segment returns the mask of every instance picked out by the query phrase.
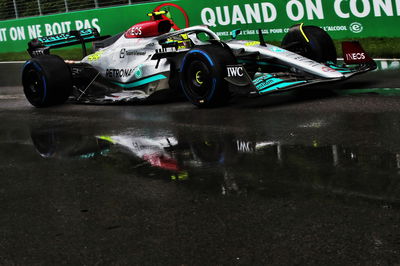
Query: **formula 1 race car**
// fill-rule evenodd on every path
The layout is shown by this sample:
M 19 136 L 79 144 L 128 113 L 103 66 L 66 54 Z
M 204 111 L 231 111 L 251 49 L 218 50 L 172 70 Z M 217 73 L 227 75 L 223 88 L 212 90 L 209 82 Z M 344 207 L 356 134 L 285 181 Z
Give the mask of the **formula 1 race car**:
M 34 39 L 28 43 L 28 51 L 32 58 L 26 62 L 23 68 L 22 79 L 25 94 L 29 102 L 36 107 L 44 107 L 63 103 L 68 99 L 76 102 L 101 104 L 123 102 L 139 102 L 162 97 L 170 98 L 182 92 L 190 102 L 199 107 L 219 106 L 227 103 L 232 95 L 257 96 L 289 90 L 318 83 L 339 81 L 376 68 L 376 64 L 361 47 L 358 42 L 343 42 L 344 65 L 338 65 L 335 45 L 328 34 L 319 27 L 300 24 L 292 27 L 282 41 L 282 47 L 266 44 L 260 29 L 258 41 L 237 40 L 240 30 L 233 31 L 231 41 L 221 41 L 217 35 L 206 26 L 193 26 L 181 30 L 171 31 L 174 25 L 171 19 L 167 17 L 169 11 L 157 11 L 150 14 L 151 20 L 134 25 L 125 32 L 112 36 L 101 37 L 96 29 L 88 29 Z M 68 61 L 50 53 L 50 49 L 68 46 L 82 44 L 84 58 L 80 61 Z M 86 56 L 85 42 L 93 42 L 94 53 Z

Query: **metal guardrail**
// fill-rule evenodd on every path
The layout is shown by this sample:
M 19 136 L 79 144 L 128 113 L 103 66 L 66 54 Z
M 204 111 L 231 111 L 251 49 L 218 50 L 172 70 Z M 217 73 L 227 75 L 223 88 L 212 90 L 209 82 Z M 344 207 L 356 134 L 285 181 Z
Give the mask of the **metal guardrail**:
M 10 1 L 4 0 L 0 0 L 0 20 L 14 19 L 22 17 L 39 16 L 47 14 L 62 13 L 67 13 L 73 11 L 105 7 L 114 6 L 125 5 L 129 5 L 134 3 L 143 2 L 147 0 L 104 0 L 106 1 L 98 0 L 26 0 L 14 0 Z

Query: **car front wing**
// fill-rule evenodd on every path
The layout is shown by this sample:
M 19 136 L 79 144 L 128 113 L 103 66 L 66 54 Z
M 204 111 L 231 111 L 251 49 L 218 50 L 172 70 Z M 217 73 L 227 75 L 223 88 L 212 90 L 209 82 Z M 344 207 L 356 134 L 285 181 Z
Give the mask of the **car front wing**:
M 355 75 L 364 73 L 376 69 L 376 65 L 373 61 L 372 63 L 353 66 L 331 64 L 327 64 L 327 71 L 337 71 L 344 75 L 340 78 L 322 78 L 311 75 L 300 74 L 288 72 L 266 73 L 257 72 L 252 79 L 242 64 L 235 65 L 227 65 L 227 76 L 225 79 L 230 85 L 230 91 L 236 94 L 252 96 L 258 96 L 285 91 L 308 86 L 320 83 L 335 82 L 347 79 Z

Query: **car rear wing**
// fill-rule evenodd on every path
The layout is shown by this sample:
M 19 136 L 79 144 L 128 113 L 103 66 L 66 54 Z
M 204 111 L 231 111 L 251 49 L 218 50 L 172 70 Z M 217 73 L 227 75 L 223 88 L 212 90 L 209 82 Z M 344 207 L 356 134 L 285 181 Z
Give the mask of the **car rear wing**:
M 32 40 L 28 43 L 28 48 L 27 50 L 31 57 L 36 57 L 45 54 L 50 54 L 50 49 L 66 47 L 81 44 L 82 46 L 83 57 L 87 55 L 86 47 L 85 43 L 90 42 L 102 40 L 110 36 L 100 36 L 99 32 L 94 28 L 90 28 L 88 29 L 84 29 L 77 31 L 77 30 L 59 34 L 43 37 L 36 38 Z

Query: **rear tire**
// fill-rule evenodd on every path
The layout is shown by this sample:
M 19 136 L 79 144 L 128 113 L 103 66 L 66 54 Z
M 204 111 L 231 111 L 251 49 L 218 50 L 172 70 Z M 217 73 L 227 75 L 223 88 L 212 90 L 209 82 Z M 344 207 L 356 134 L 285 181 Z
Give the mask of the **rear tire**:
M 28 101 L 35 107 L 44 107 L 62 104 L 67 100 L 71 93 L 72 87 L 72 76 L 69 68 L 62 58 L 55 55 L 42 55 L 42 56 L 30 59 L 25 64 L 22 71 L 22 82 L 25 95 Z
M 180 77 L 182 89 L 188 100 L 195 105 L 199 107 L 214 107 L 227 104 L 231 96 L 228 88 L 228 84 L 224 79 L 227 75 L 226 66 L 236 64 L 236 60 L 229 48 L 216 45 L 196 46 L 186 54 L 182 62 L 180 72 Z
M 303 31 L 309 42 L 306 39 L 300 29 L 299 25 L 291 27 L 291 28 L 284 38 L 282 42 L 282 47 L 288 50 L 296 53 L 311 59 L 315 61 L 324 63 L 329 61 L 335 63 L 336 63 L 337 59 L 337 55 L 335 46 L 333 41 L 326 31 L 316 26 L 302 26 Z

